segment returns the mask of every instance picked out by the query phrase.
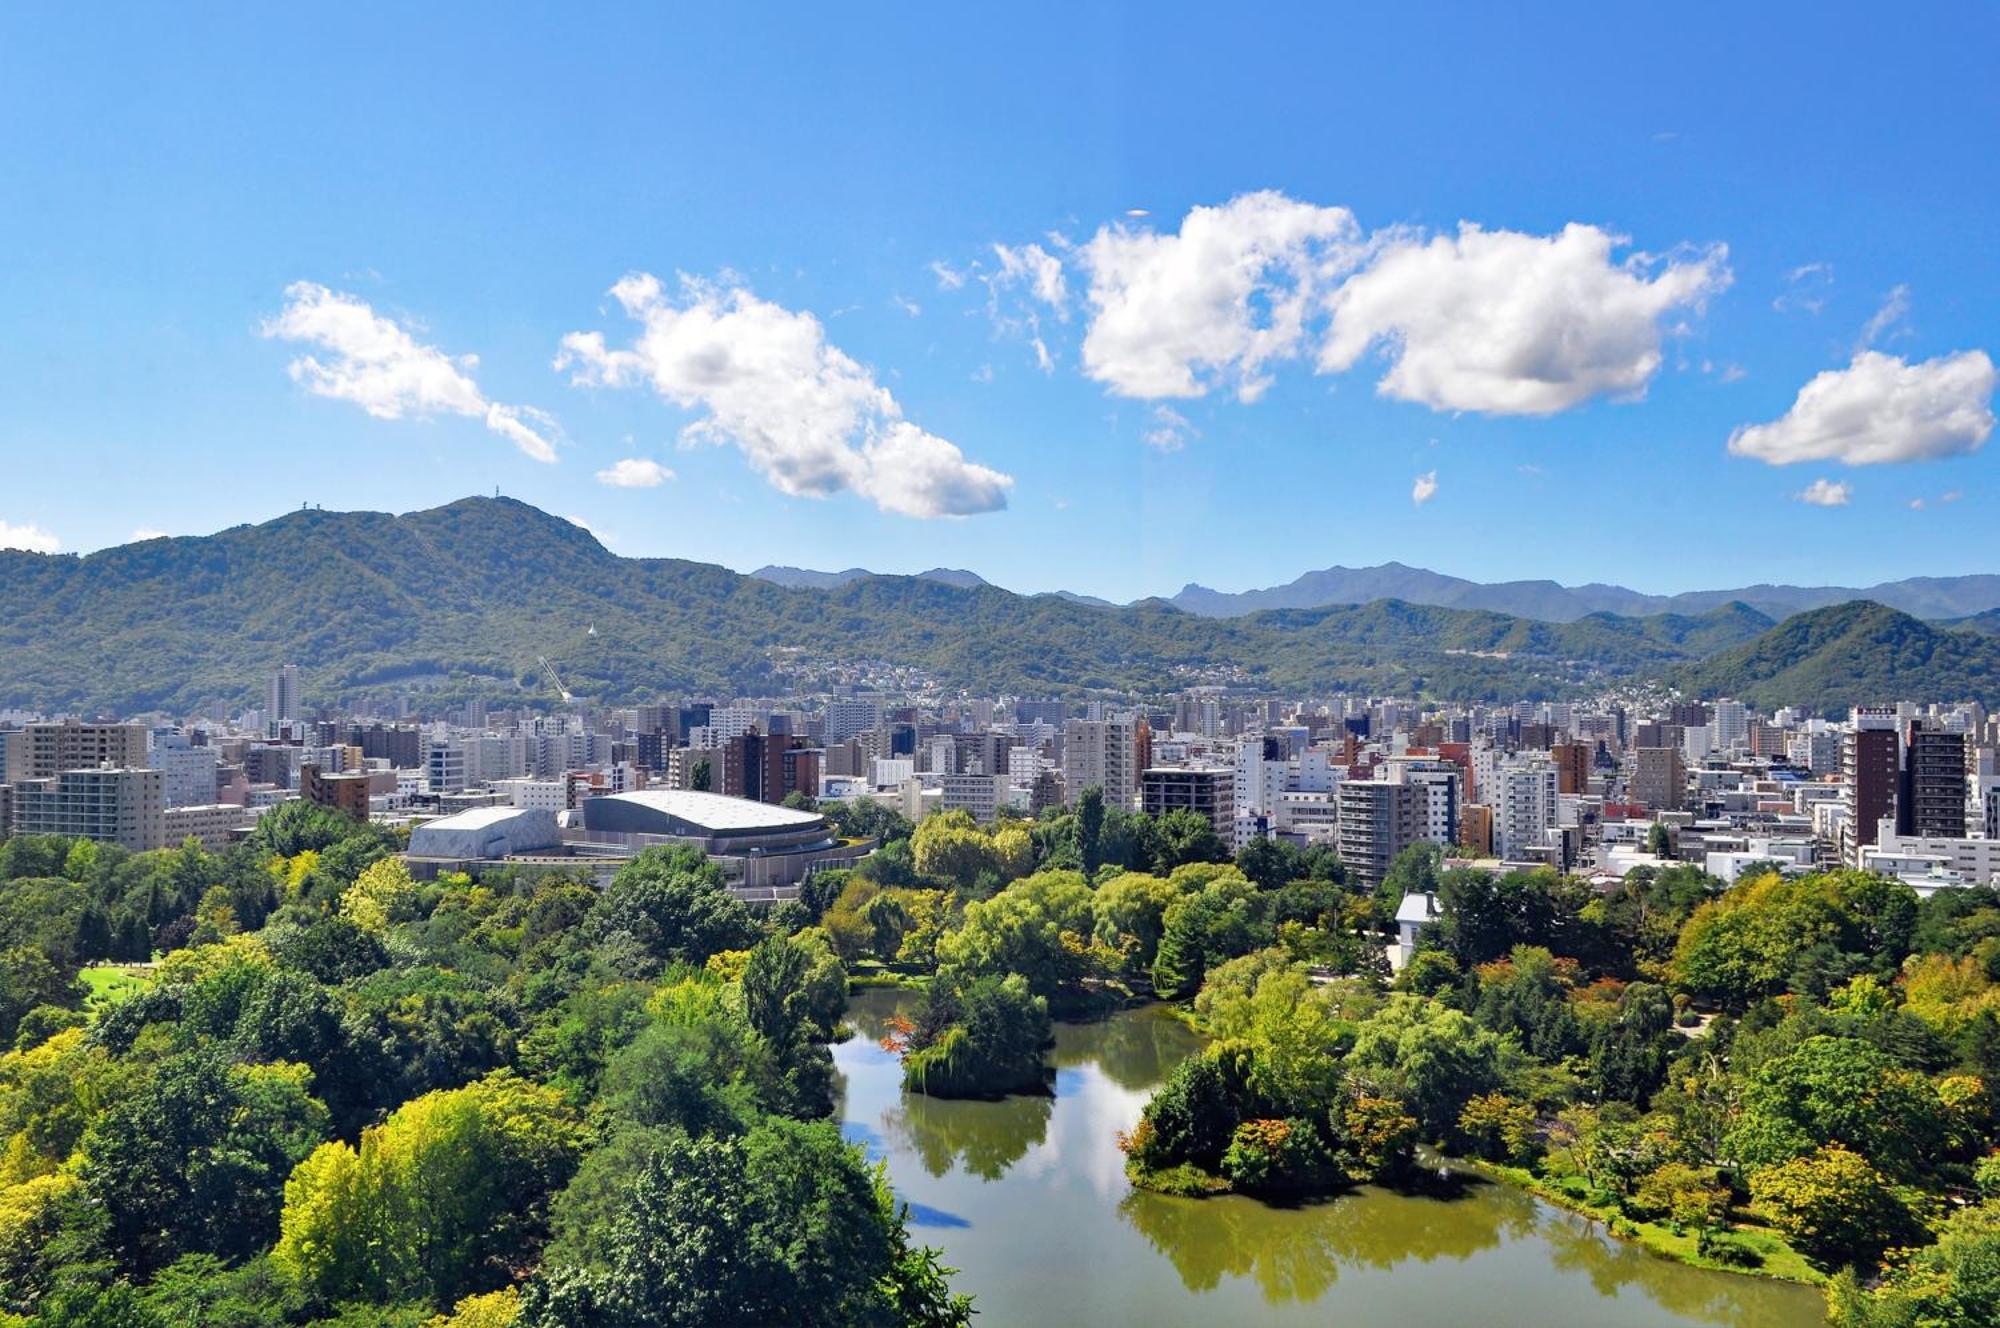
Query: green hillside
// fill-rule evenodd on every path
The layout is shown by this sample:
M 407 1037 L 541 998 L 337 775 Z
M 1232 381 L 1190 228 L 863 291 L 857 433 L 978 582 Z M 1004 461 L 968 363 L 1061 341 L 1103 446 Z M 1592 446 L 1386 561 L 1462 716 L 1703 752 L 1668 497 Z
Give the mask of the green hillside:
M 1722 650 L 1676 672 L 1673 679 L 1687 691 L 1706 696 L 1732 695 L 1764 709 L 1789 704 L 1824 713 L 1841 713 L 1853 705 L 1908 700 L 1978 700 L 1990 705 L 2000 698 L 2000 641 L 1980 632 L 1942 629 L 1880 604 L 1859 601 L 1797 614 L 1752 640 Z
M 1390 600 L 1217 619 L 1188 614 L 1158 600 L 1116 609 L 918 577 L 863 577 L 830 589 L 789 588 L 691 560 L 618 558 L 581 528 L 512 499 L 473 498 L 409 515 L 305 511 L 204 537 L 148 540 L 79 558 L 0 551 L 0 705 L 125 712 L 253 702 L 276 663 L 299 663 L 311 697 L 328 701 L 411 690 L 442 697 L 543 698 L 536 657 L 548 655 L 580 697 L 622 703 L 682 689 L 765 695 L 833 681 L 837 670 L 868 664 L 920 669 L 945 687 L 1028 694 L 1168 691 L 1207 681 L 1296 690 L 1364 689 L 1463 699 L 1551 697 L 1616 677 L 1656 676 L 1728 647 L 1753 648 L 1771 620 L 1739 603 L 1698 616 L 1618 617 L 1603 613 L 1560 624 Z

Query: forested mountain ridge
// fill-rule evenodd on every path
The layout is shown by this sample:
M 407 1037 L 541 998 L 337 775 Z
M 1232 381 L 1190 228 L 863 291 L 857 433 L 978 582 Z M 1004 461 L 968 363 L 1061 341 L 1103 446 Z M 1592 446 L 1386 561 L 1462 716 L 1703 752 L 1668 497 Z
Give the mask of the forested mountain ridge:
M 411 689 L 447 696 L 540 696 L 537 656 L 551 658 L 572 690 L 589 701 L 631 702 L 676 689 L 761 694 L 809 685 L 829 666 L 915 668 L 945 687 L 1034 695 L 1164 691 L 1207 681 L 1303 691 L 1342 688 L 1505 700 L 1555 695 L 1610 678 L 1659 676 L 1774 630 L 1770 618 L 1743 603 L 1696 615 L 1590 616 L 1563 623 L 1387 600 L 1219 618 L 1195 616 L 1158 599 L 1116 609 L 922 577 L 863 577 L 829 589 L 792 589 L 706 563 L 617 557 L 582 528 L 513 499 L 473 498 L 406 515 L 306 510 L 207 536 L 149 540 L 79 557 L 0 551 L 0 706 L 124 712 L 253 702 L 277 663 L 299 664 L 310 696 L 327 701 Z M 1932 682 L 1920 666 L 1897 672 L 1911 695 L 1947 694 L 2000 676 L 1982 666 L 2000 647 L 1990 636 L 1923 629 L 1948 640 L 1951 665 Z

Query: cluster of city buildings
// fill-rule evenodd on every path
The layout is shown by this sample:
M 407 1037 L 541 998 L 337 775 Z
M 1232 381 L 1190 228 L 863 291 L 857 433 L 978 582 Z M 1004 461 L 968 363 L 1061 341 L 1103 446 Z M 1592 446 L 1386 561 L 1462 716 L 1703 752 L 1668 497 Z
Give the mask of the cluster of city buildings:
M 620 709 L 490 708 L 479 700 L 428 715 L 405 699 L 390 712 L 342 713 L 307 706 L 293 667 L 270 677 L 265 708 L 231 716 L 145 717 L 127 723 L 0 715 L 0 831 L 83 835 L 142 851 L 196 839 L 214 847 L 246 833 L 263 810 L 297 798 L 355 817 L 411 825 L 410 861 L 424 871 L 579 860 L 605 872 L 654 843 L 697 846 L 749 897 L 782 897 L 813 871 L 851 861 L 874 846 L 841 838 L 819 807 L 872 800 L 917 820 L 936 810 L 961 810 L 983 824 L 1074 804 L 1086 788 L 1101 789 L 1107 808 L 1198 814 L 1232 850 L 1263 836 L 1334 848 L 1362 886 L 1378 884 L 1404 849 L 1429 842 L 1456 860 L 1556 868 L 1611 883 L 1639 865 L 1686 861 L 1731 880 L 1754 862 L 1793 872 L 1840 864 L 1902 877 L 1922 891 L 1991 881 L 2000 869 L 2000 720 L 1974 704 L 1864 707 L 1839 720 L 1640 690 L 1580 700 L 1458 705 L 1355 695 L 1277 697 L 1203 685 L 1156 704 L 922 696 L 847 687 L 811 697 L 678 699 Z

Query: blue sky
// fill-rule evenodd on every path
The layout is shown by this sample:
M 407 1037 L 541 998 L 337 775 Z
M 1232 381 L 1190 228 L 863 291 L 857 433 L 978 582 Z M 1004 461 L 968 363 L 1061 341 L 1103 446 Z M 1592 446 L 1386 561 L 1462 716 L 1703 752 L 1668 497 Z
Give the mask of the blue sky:
M 1071 588 L 1115 597 L 1272 584 L 1317 566 L 1398 560 L 1482 579 L 1606 580 L 1661 591 L 1769 580 L 1844 582 L 1995 570 L 1991 359 L 2000 349 L 2000 87 L 1990 75 L 2000 13 L 1985 5 L 1704 7 L 1612 17 L 1600 5 L 1311 7 L 1243 14 L 1153 4 L 970 11 L 739 6 L 543 12 L 486 7 L 205 8 L 193 18 L 132 9 L 115 20 L 17 6 L 0 24 L 0 540 L 86 552 L 149 531 L 200 534 L 298 506 L 407 510 L 498 489 L 590 525 L 619 553 L 899 571 L 963 565 L 1016 589 Z

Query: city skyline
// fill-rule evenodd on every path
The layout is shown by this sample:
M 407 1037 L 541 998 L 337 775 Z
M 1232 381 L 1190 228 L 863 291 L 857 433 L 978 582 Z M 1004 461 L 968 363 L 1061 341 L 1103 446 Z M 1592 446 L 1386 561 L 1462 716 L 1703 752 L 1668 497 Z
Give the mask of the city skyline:
M 865 39 L 811 14 L 737 63 L 690 58 L 741 44 L 725 17 L 608 18 L 620 38 L 523 23 L 456 45 L 455 14 L 431 10 L 386 51 L 352 29 L 275 16 L 224 31 L 197 24 L 76 61 L 83 34 L 56 17 L 7 19 L 1 155 L 18 187 L 0 210 L 0 457 L 33 481 L 0 500 L 0 544 L 84 552 L 148 532 L 196 535 L 299 506 L 409 511 L 495 488 L 585 524 L 619 554 L 830 569 L 968 567 L 1002 586 L 1130 599 L 1194 583 L 1232 590 L 1391 560 L 1484 580 L 1606 581 L 1661 593 L 1762 580 L 1852 584 L 1986 570 L 1995 258 L 1963 240 L 1991 228 L 1994 166 L 1974 140 L 1997 108 L 1973 62 L 1992 15 L 1972 9 L 1806 25 L 1773 10 L 1731 39 L 1602 25 L 1496 39 L 1436 20 L 1291 16 L 1182 42 L 1174 24 L 1122 25 L 1111 11 L 1039 34 L 914 27 Z M 326 109 L 302 118 L 254 114 L 302 100 Z M 1900 80 L 1889 103 L 1856 95 L 1882 77 Z M 1522 538 L 1523 519 L 1565 536 Z

